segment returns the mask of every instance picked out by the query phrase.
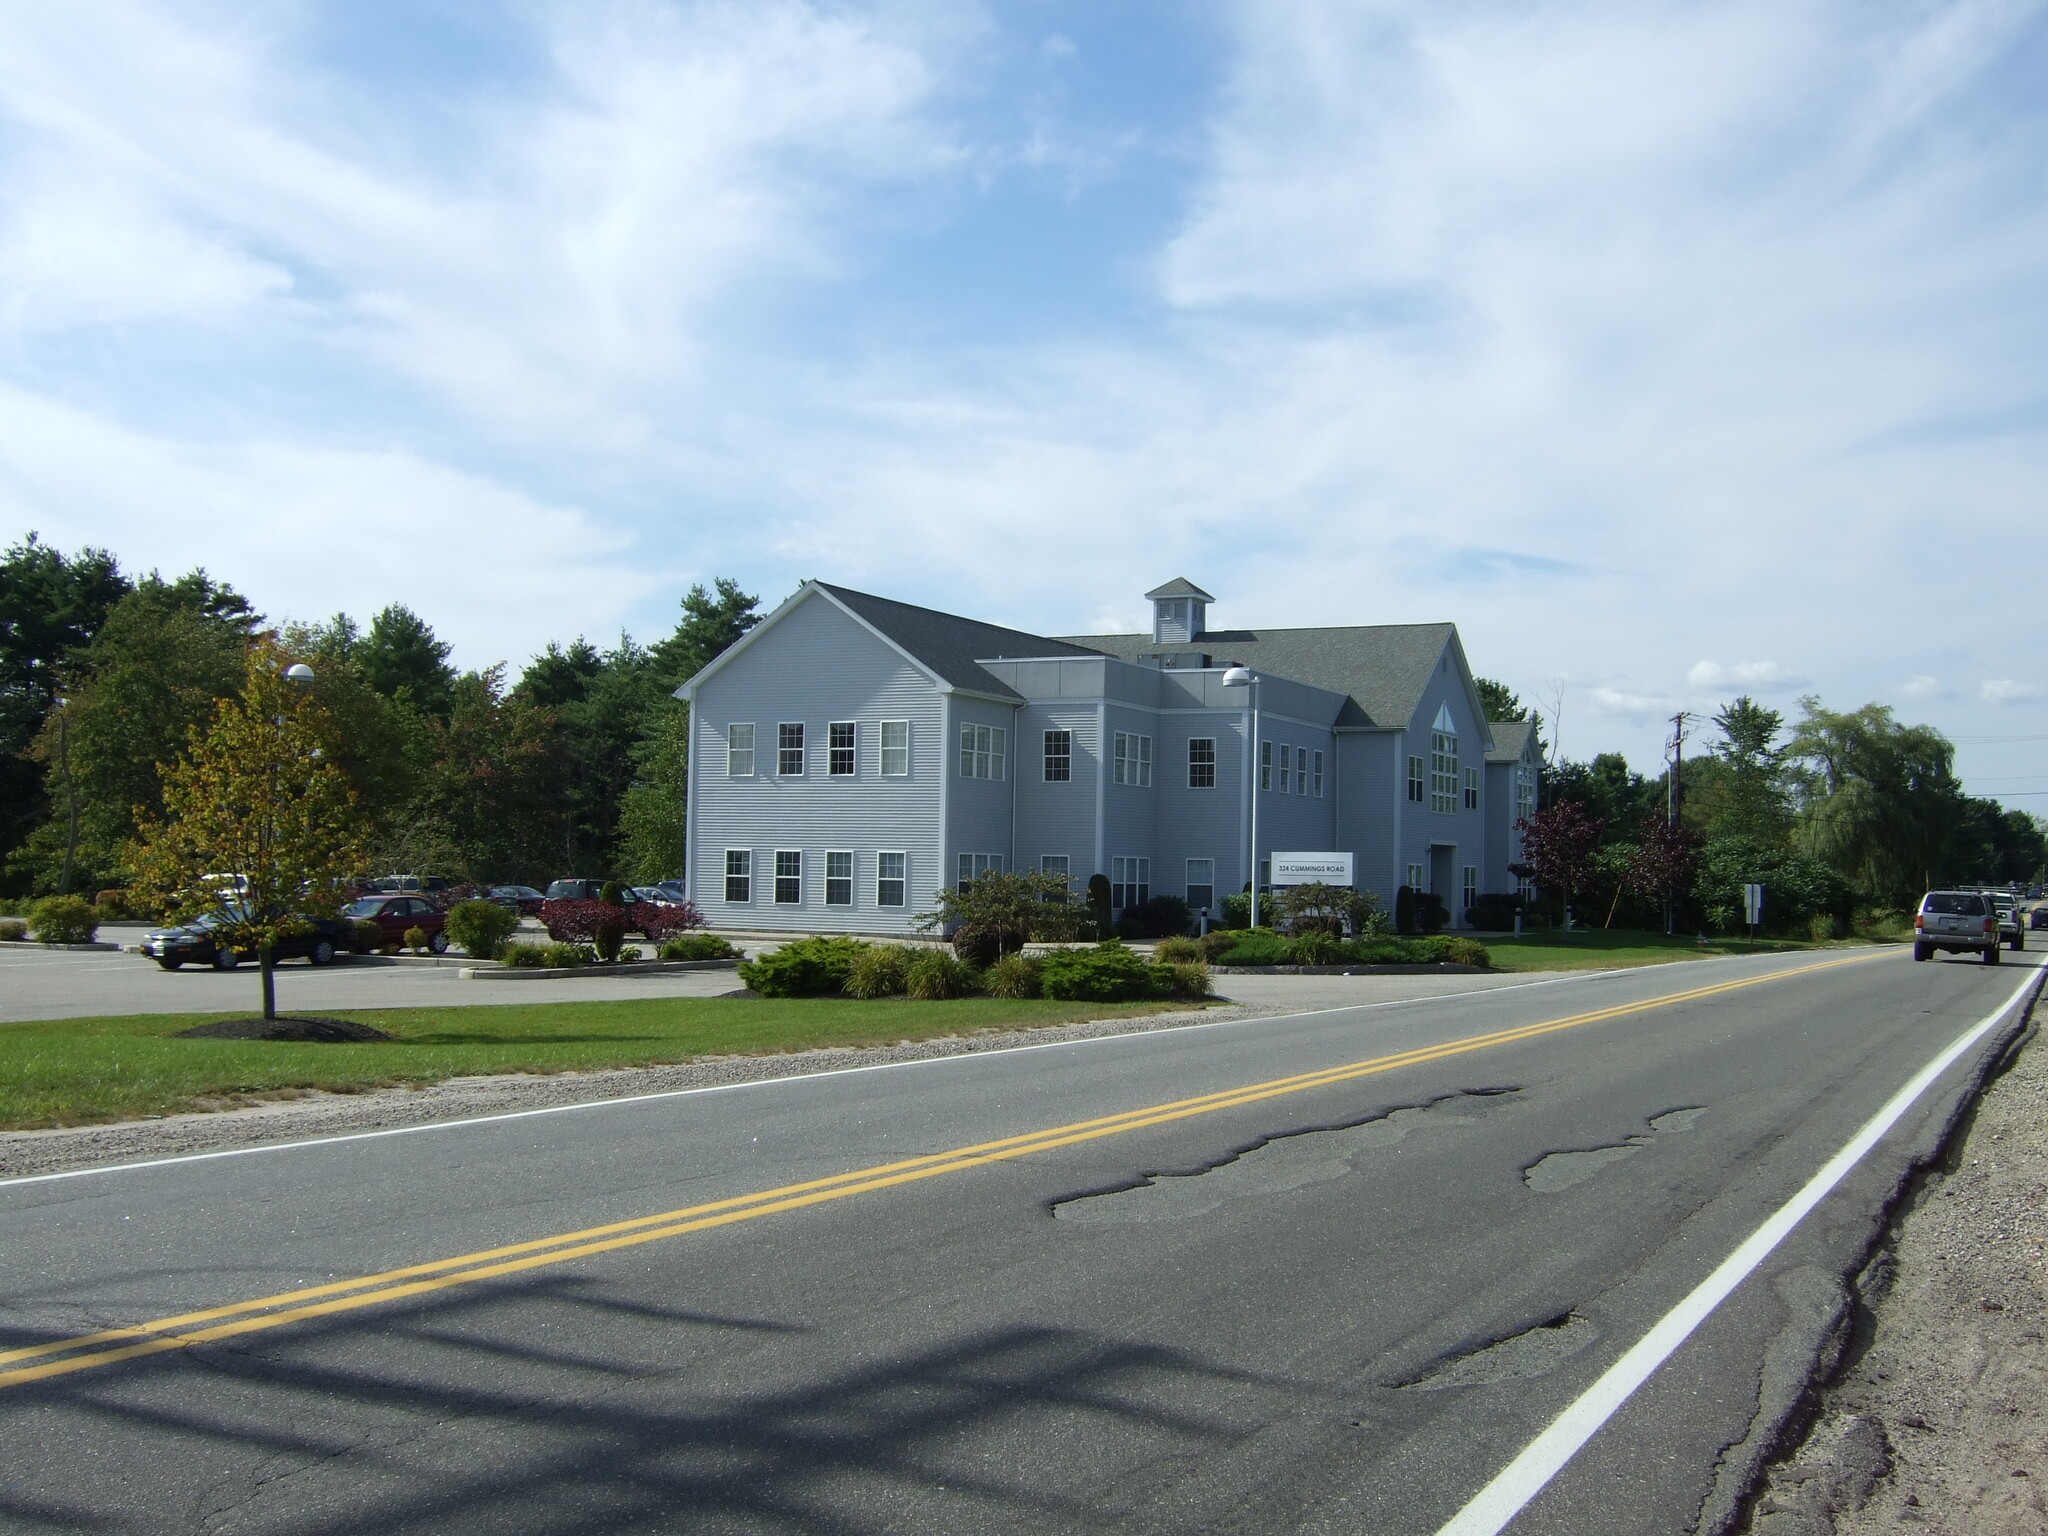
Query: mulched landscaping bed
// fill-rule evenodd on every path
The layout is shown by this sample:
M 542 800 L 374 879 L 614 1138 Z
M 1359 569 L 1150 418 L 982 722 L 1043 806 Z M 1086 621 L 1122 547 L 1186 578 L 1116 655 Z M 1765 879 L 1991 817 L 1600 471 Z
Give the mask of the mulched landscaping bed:
M 175 1032 L 174 1038 L 195 1039 L 266 1040 L 311 1043 L 330 1043 L 392 1041 L 395 1037 L 373 1027 L 353 1021 L 319 1016 L 281 1016 L 271 1019 L 253 1017 L 212 1022 Z

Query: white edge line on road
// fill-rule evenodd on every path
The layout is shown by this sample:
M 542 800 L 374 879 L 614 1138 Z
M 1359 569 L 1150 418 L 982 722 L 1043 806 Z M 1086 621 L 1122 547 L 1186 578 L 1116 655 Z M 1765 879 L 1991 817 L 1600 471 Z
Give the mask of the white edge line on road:
M 321 1137 L 283 1141 L 0 1179 L 0 1188 L 135 1171 L 199 1161 L 291 1151 L 406 1135 L 453 1130 L 509 1121 L 748 1089 L 760 1089 L 837 1077 L 990 1058 L 1030 1052 L 1128 1040 L 1163 1031 L 1141 1031 L 1089 1037 L 837 1069 L 599 1099 Z M 1646 974 L 1661 967 L 1629 967 L 1603 971 L 1573 972 L 1469 992 L 1356 1004 L 1277 1015 L 1256 1015 L 1176 1027 L 1174 1033 L 1283 1021 L 1339 1013 L 1419 1006 L 1496 995 L 1552 985 Z
M 2006 1017 L 2030 990 L 2038 990 L 2048 972 L 2038 967 L 2005 1002 L 1967 1030 L 1923 1067 L 1791 1198 L 1597 1380 L 1437 1532 L 1435 1536 L 1497 1536 L 1651 1376 L 1863 1158 L 1948 1068 Z

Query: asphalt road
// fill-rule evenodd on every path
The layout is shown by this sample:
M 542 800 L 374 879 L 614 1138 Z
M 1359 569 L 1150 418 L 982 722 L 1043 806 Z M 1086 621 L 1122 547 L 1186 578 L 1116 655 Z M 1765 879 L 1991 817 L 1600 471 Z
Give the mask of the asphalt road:
M 147 1532 L 1436 1532 L 1786 1204 L 1942 1049 L 2037 981 L 2038 957 L 1914 964 L 1899 950 L 1686 964 L 1379 1007 L 1240 1022 L 0 1186 L 0 1529 Z M 1800 1387 L 1888 1200 L 2019 1026 L 2017 1009 L 1960 1056 L 1527 1504 L 1509 1529 L 1586 1536 L 1712 1528 Z M 104 1329 L 198 1312 L 146 1335 L 73 1342 Z

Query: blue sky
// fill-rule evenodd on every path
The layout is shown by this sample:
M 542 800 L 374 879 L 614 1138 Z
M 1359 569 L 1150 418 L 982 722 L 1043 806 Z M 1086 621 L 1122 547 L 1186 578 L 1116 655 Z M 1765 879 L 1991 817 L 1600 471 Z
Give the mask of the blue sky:
M 0 10 L 0 534 L 112 546 L 132 568 L 208 566 L 283 618 L 410 603 L 473 664 L 522 660 L 549 640 L 663 632 L 689 583 L 731 573 L 771 603 L 810 575 L 1053 634 L 1140 623 L 1144 589 L 1183 573 L 1216 594 L 1219 625 L 1457 620 L 1476 668 L 1562 709 L 1564 749 L 1656 763 L 1663 716 L 1749 691 L 1790 712 L 1805 691 L 1845 708 L 1876 698 L 1954 734 L 1971 788 L 2048 812 L 2048 663 L 2036 658 L 2048 370 L 2048 28 L 2039 5 L 2006 0 L 1491 3 L 1305 0 L 846 4 L 366 0 L 343 4 L 78 0 Z

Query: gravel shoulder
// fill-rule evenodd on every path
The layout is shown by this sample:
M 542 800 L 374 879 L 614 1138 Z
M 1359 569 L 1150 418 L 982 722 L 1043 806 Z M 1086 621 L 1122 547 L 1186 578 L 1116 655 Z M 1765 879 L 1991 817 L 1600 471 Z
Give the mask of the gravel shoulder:
M 1220 1022 L 1299 1011 L 1278 1005 L 1228 1004 L 1194 1010 L 925 1039 L 884 1047 L 818 1049 L 784 1054 L 702 1057 L 669 1066 L 541 1075 L 513 1073 L 450 1079 L 414 1088 L 381 1089 L 355 1094 L 297 1091 L 230 1108 L 103 1125 L 0 1133 L 0 1179 L 80 1168 L 635 1096 Z
M 2048 1197 L 2048 1053 L 2035 1026 L 2010 1066 L 1983 1095 L 1945 1161 L 1929 1172 L 1895 1217 L 1886 1242 L 1858 1281 L 1859 1312 L 1837 1375 L 1820 1396 L 1810 1432 L 1771 1467 L 1744 1530 L 1756 1536 L 1865 1536 L 1907 1528 L 1965 1536 L 2048 1536 Z

